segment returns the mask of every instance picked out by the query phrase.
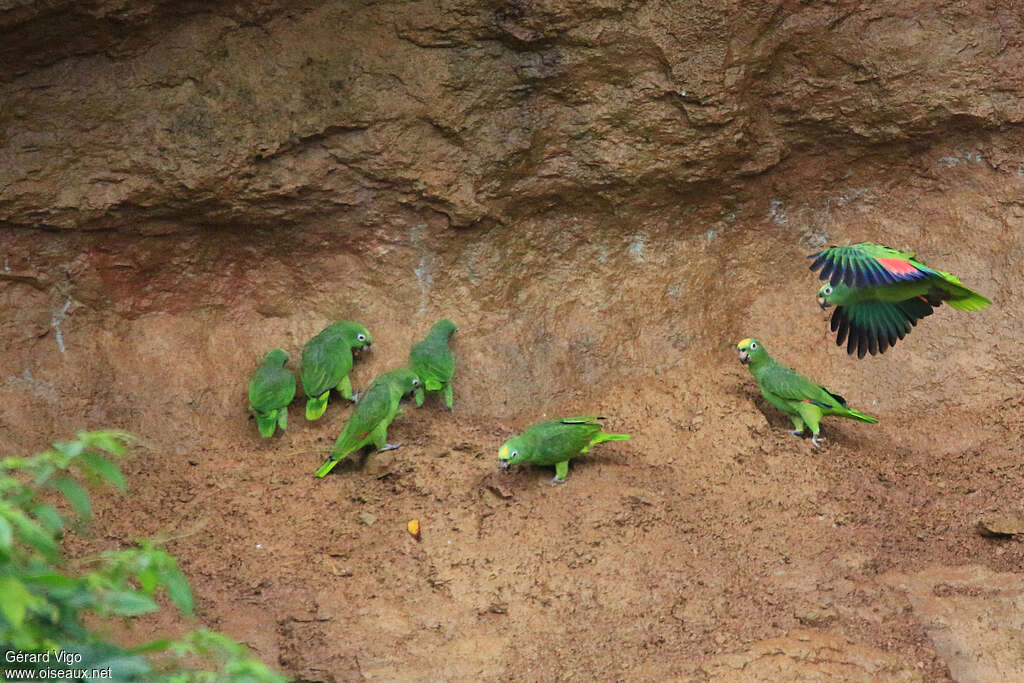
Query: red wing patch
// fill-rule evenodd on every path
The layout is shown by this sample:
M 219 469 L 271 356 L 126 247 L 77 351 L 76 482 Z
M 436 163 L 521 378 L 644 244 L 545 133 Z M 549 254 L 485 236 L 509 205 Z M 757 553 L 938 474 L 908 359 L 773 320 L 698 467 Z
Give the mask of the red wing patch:
M 361 439 L 365 439 L 370 433 L 371 432 L 367 432 L 362 434 L 361 434 L 359 438 Z
M 912 274 L 918 272 L 919 269 L 907 260 L 893 257 L 884 257 L 875 259 L 890 272 L 896 274 Z
M 827 403 L 816 401 L 809 399 L 802 399 L 802 401 L 823 408 L 832 408 L 833 406 Z

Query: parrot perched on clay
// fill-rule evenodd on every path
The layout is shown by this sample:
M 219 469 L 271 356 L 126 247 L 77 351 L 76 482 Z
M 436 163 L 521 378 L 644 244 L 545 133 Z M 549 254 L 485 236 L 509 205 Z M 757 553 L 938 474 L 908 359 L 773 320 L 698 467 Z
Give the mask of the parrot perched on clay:
M 422 406 L 426 391 L 442 391 L 445 404 L 451 410 L 453 405 L 453 393 L 451 383 L 455 368 L 455 361 L 448 342 L 452 334 L 458 330 L 452 320 L 442 319 L 433 325 L 425 339 L 413 346 L 409 354 L 408 365 L 420 377 L 422 384 L 416 391 L 415 398 L 417 406 Z
M 866 354 L 883 353 L 910 332 L 918 320 L 929 315 L 946 300 L 952 308 L 967 311 L 981 310 L 991 304 L 987 298 L 962 285 L 956 276 L 927 266 L 913 255 L 870 242 L 844 246 L 833 246 L 809 256 L 814 259 L 810 270 L 822 269 L 818 278 L 829 281 L 819 289 L 817 297 L 820 307 L 837 306 L 831 317 L 831 331 L 838 331 L 836 344 L 841 345 L 847 340 L 847 353 L 851 355 L 856 351 L 859 359 Z
M 406 368 L 386 372 L 376 378 L 365 392 L 361 394 L 355 408 L 333 447 L 327 460 L 316 472 L 317 477 L 325 477 L 340 460 L 368 445 L 372 445 L 378 450 L 390 450 L 399 446 L 386 443 L 387 429 L 399 411 L 399 405 L 402 398 L 418 389 L 421 384 L 417 374 Z
M 287 430 L 287 408 L 295 396 L 296 390 L 296 381 L 292 372 L 283 367 L 290 357 L 283 349 L 274 349 L 266 354 L 262 364 L 249 383 L 248 394 L 250 404 L 249 408 L 255 417 L 260 434 L 267 438 L 273 436 L 278 426 L 283 430 Z
M 306 420 L 315 420 L 321 417 L 326 409 L 331 389 L 337 388 L 345 399 L 353 399 L 349 373 L 353 365 L 353 349 L 361 350 L 370 347 L 372 340 L 370 334 L 362 324 L 349 321 L 339 321 L 328 326 L 308 342 L 302 351 L 301 376 L 303 388 L 307 396 Z
M 516 463 L 527 462 L 547 466 L 555 465 L 556 475 L 551 483 L 563 483 L 568 472 L 569 460 L 588 451 L 590 447 L 606 441 L 627 440 L 631 438 L 628 434 L 603 433 L 600 421 L 603 417 L 584 416 L 551 420 L 534 425 L 519 435 L 505 442 L 498 451 L 501 469 L 507 469 Z
M 758 341 L 749 338 L 740 341 L 737 347 L 740 362 L 748 367 L 758 384 L 764 397 L 773 405 L 790 416 L 794 426 L 790 433 L 802 437 L 806 427 L 811 429 L 814 447 L 820 447 L 820 438 L 819 422 L 822 417 L 833 415 L 877 424 L 878 419 L 848 408 L 844 397 L 833 393 L 791 369 L 774 361 Z

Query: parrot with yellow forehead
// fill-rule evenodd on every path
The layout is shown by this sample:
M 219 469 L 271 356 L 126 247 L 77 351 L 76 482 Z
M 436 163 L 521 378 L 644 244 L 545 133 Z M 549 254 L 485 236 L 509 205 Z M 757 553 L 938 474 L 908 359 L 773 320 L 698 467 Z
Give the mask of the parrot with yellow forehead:
M 910 332 L 920 319 L 928 316 L 944 301 L 957 310 L 974 311 L 990 306 L 990 300 L 964 286 L 956 276 L 929 267 L 913 255 L 889 247 L 868 242 L 857 244 L 831 247 L 808 256 L 814 260 L 810 267 L 812 271 L 821 270 L 819 279 L 829 281 L 818 290 L 817 298 L 822 309 L 835 306 L 830 322 L 831 330 L 837 333 L 836 344 L 840 347 L 847 340 L 847 352 L 850 356 L 856 351 L 858 358 L 883 353 Z
M 522 462 L 530 462 L 538 465 L 555 466 L 556 475 L 552 480 L 552 484 L 563 483 L 568 472 L 569 460 L 588 451 L 590 447 L 606 441 L 627 440 L 631 438 L 628 434 L 603 433 L 600 421 L 603 417 L 586 416 L 551 420 L 534 425 L 518 436 L 506 441 L 498 451 L 501 470 Z
M 758 384 L 764 398 L 770 403 L 791 417 L 794 429 L 789 432 L 796 436 L 802 436 L 808 427 L 812 433 L 812 441 L 815 447 L 820 447 L 820 438 L 819 420 L 825 416 L 838 416 L 870 423 L 878 423 L 877 419 L 848 407 L 845 399 L 789 368 L 774 361 L 769 355 L 761 343 L 754 339 L 747 338 L 738 343 L 737 348 L 740 362 L 748 367 Z

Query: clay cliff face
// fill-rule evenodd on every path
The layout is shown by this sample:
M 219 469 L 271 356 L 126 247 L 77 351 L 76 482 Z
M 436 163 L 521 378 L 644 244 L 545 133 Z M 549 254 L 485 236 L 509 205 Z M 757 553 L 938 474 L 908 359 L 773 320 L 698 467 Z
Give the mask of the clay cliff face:
M 275 225 L 346 214 L 368 221 L 404 210 L 441 214 L 455 228 L 488 219 L 502 223 L 553 209 L 673 205 L 707 195 L 745 198 L 745 180 L 798 155 L 838 154 L 843 164 L 884 146 L 894 156 L 953 131 L 1001 131 L 1022 119 L 1022 17 L 1010 2 L 953 2 L 926 8 L 918 2 L 529 2 L 512 2 L 42 2 L 7 2 L 0 12 L 4 40 L 0 71 L 0 220 L 12 226 L 141 228 L 165 221 L 220 225 Z

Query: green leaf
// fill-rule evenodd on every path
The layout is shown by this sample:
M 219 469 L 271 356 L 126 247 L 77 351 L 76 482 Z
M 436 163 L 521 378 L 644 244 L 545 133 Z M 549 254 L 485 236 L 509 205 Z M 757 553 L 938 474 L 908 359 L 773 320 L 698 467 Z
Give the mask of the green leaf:
M 4 516 L 0 514 L 0 550 L 8 553 L 11 549 L 13 540 L 12 529 L 10 524 Z
M 12 575 L 0 576 L 0 612 L 12 627 L 16 629 L 21 629 L 27 609 L 40 600 L 27 590 L 22 582 Z
M 123 492 L 127 491 L 127 488 L 124 477 L 118 466 L 108 459 L 102 456 L 91 453 L 83 453 L 79 459 L 87 468 L 91 472 L 99 476 Z
M 76 481 L 68 477 L 61 477 L 50 482 L 50 486 L 60 491 L 68 500 L 72 507 L 82 520 L 89 521 L 92 519 L 92 510 L 90 497 L 88 492 Z
M 182 572 L 176 566 L 172 570 L 168 570 L 163 573 L 163 581 L 170 599 L 183 613 L 190 616 L 193 614 L 194 606 L 194 599 L 190 587 L 186 578 Z
M 118 456 L 124 456 L 127 452 L 126 443 L 132 439 L 127 433 L 115 431 L 99 431 L 101 432 L 81 433 L 79 435 L 82 440 L 86 441 L 89 446 L 94 446 Z
M 158 572 L 153 568 L 147 568 L 137 573 L 137 578 L 142 589 L 147 593 L 152 594 L 158 583 Z
M 65 455 L 70 459 L 78 457 L 82 452 L 86 445 L 81 439 L 76 441 L 68 442 L 55 442 L 53 445 L 56 450 Z
M 40 593 L 55 590 L 62 590 L 66 591 L 78 587 L 81 582 L 65 575 L 54 571 L 46 571 L 42 573 L 26 573 L 21 575 L 26 584 L 32 587 L 38 587 Z
M 177 642 L 170 639 L 159 639 L 138 646 L 130 649 L 128 651 L 134 654 L 152 653 L 161 652 L 168 649 L 173 644 Z
M 47 532 L 55 536 L 59 535 L 63 531 L 64 525 L 64 521 L 60 514 L 53 506 L 44 504 L 35 506 L 32 510 L 33 515 L 37 518 Z
M 15 510 L 8 513 L 7 517 L 16 529 L 18 539 L 51 558 L 55 558 L 58 553 L 58 547 L 52 534 L 48 534 L 37 524 L 19 510 Z
M 102 605 L 108 611 L 119 616 L 136 616 L 153 612 L 158 610 L 157 604 L 149 596 L 135 590 L 125 589 L 123 590 L 113 590 L 105 594 L 102 599 Z

